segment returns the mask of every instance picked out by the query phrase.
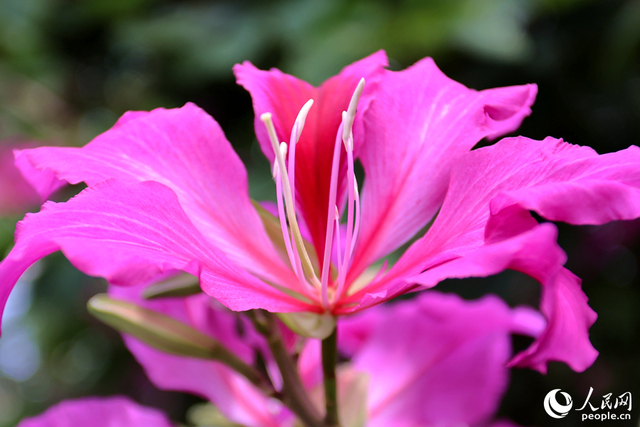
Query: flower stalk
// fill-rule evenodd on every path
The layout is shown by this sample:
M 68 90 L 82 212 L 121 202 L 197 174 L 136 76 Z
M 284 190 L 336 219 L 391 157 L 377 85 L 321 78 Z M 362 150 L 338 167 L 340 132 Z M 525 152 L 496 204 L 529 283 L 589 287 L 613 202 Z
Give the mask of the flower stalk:
M 336 371 L 337 357 L 337 327 L 327 338 L 322 341 L 322 361 L 325 397 L 325 404 L 326 408 L 325 421 L 325 426 L 335 427 L 339 426 L 338 414 L 337 393 Z

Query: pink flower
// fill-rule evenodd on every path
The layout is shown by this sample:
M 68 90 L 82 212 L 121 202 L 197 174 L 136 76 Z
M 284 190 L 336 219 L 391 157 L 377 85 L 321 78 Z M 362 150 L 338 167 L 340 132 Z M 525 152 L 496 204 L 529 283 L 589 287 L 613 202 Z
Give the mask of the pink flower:
M 154 427 L 174 427 L 167 417 L 159 410 L 142 406 L 125 397 L 112 397 L 108 398 L 86 398 L 64 401 L 50 408 L 42 414 L 22 421 L 17 427 L 91 426 L 96 427 L 109 427 L 113 426 L 124 427 L 139 427 L 143 426 Z
M 538 224 L 530 210 L 550 220 L 591 225 L 640 216 L 640 151 L 635 147 L 601 157 L 591 150 L 550 138 L 540 141 L 509 137 L 493 146 L 468 152 L 481 138 L 496 138 L 515 129 L 529 112 L 537 90 L 534 84 L 475 92 L 445 77 L 428 58 L 401 72 L 383 70 L 387 56 L 379 52 L 351 65 L 317 89 L 277 70 L 261 71 L 246 63 L 234 69 L 239 82 L 251 92 L 256 113 L 256 131 L 262 149 L 274 165 L 281 235 L 269 234 L 248 195 L 246 171 L 215 121 L 191 103 L 180 109 L 127 113 L 109 130 L 82 148 L 43 148 L 22 152 L 33 169 L 73 183 L 86 182 L 90 187 L 65 204 L 46 203 L 40 213 L 28 215 L 18 226 L 16 246 L 0 266 L 0 307 L 21 273 L 37 259 L 60 249 L 76 267 L 88 274 L 104 277 L 115 286 L 146 283 L 170 270 L 182 270 L 198 276 L 203 290 L 234 311 L 261 308 L 275 312 L 307 311 L 337 315 L 363 310 L 407 291 L 429 288 L 446 278 L 492 275 L 508 268 L 530 274 L 544 286 L 542 308 L 549 325 L 533 346 L 515 360 L 544 372 L 548 360 L 562 360 L 578 371 L 590 366 L 597 354 L 588 340 L 588 329 L 595 319 L 576 277 L 562 268 L 566 256 L 556 243 L 557 228 L 549 223 Z M 392 267 L 371 265 L 405 243 L 433 220 L 430 228 Z M 365 174 L 361 198 L 354 171 L 354 159 L 361 160 Z M 270 232 L 278 220 L 262 213 Z M 347 222 L 336 226 L 344 210 Z

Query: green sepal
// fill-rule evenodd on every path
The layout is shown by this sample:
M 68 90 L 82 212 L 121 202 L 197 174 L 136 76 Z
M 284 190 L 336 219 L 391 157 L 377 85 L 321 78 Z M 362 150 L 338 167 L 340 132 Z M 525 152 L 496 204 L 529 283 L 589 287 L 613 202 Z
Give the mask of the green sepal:
M 142 294 L 145 299 L 151 299 L 167 297 L 179 297 L 197 294 L 202 292 L 199 283 L 198 278 L 188 273 L 181 273 L 166 280 L 155 284 L 145 289 Z
M 217 341 L 182 323 L 162 314 L 143 308 L 131 303 L 110 298 L 107 294 L 97 294 L 87 302 L 88 311 L 98 319 L 119 331 L 130 335 L 164 352 L 182 356 L 186 356 L 207 359 L 219 359 L 224 349 Z
M 308 338 L 325 339 L 333 332 L 336 326 L 336 321 L 334 317 L 327 313 L 321 315 L 310 312 L 295 312 L 291 313 L 276 313 L 277 317 L 290 329 L 297 334 Z

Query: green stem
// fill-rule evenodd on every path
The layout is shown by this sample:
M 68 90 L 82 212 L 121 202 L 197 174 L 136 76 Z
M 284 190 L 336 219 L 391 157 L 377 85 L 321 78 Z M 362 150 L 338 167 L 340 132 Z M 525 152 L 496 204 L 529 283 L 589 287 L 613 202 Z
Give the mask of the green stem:
M 272 354 L 282 376 L 283 384 L 283 390 L 281 396 L 276 396 L 297 415 L 300 420 L 308 427 L 326 427 L 322 420 L 321 416 L 312 402 L 308 394 L 303 385 L 296 368 L 283 342 L 275 317 L 266 311 L 258 310 L 248 312 L 257 330 L 263 334 L 266 338 Z
M 322 341 L 322 360 L 326 408 L 325 425 L 330 426 L 339 426 L 337 399 L 336 368 L 337 360 L 337 327 L 331 335 Z

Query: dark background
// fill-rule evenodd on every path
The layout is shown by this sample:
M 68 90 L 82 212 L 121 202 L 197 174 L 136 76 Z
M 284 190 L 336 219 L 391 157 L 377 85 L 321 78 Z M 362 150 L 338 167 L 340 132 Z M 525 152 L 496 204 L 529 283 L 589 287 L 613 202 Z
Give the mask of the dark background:
M 402 69 L 425 56 L 433 56 L 445 74 L 475 89 L 535 82 L 540 86 L 533 113 L 516 133 L 539 139 L 549 135 L 592 147 L 602 154 L 640 143 L 640 1 L 533 0 L 335 1 L 300 1 L 0 0 L 0 138 L 12 137 L 64 145 L 82 145 L 112 125 L 125 110 L 180 106 L 191 100 L 207 110 L 219 122 L 249 168 L 253 198 L 272 198 L 273 187 L 253 134 L 253 116 L 249 95 L 234 83 L 231 65 L 248 59 L 261 68 L 277 67 L 317 85 L 350 63 L 381 48 L 387 51 L 393 69 Z M 155 390 L 122 345 L 118 335 L 89 317 L 84 307 L 87 298 L 106 287 L 102 281 L 81 275 L 59 253 L 40 263 L 41 276 L 22 284 L 13 298 L 11 313 L 4 319 L 0 353 L 0 427 L 14 425 L 23 416 L 36 413 L 65 398 L 89 395 L 129 394 L 142 403 L 163 408 L 174 420 L 183 421 L 187 409 L 197 398 Z M 590 387 L 595 388 L 591 402 L 598 406 L 604 393 L 619 395 L 627 391 L 640 399 L 640 352 L 638 347 L 640 292 L 637 268 L 640 245 L 640 222 L 626 222 L 597 227 L 560 227 L 560 243 L 569 255 L 568 268 L 584 279 L 584 288 L 599 318 L 591 330 L 592 343 L 602 353 L 594 365 L 584 373 L 575 373 L 562 364 L 552 363 L 548 375 L 516 369 L 499 413 L 524 426 L 584 426 L 574 410 L 563 420 L 551 420 L 542 409 L 543 398 L 550 389 L 560 388 L 574 396 L 574 408 L 582 405 Z M 446 282 L 439 287 L 473 299 L 487 292 L 498 293 L 511 304 L 537 304 L 538 286 L 522 275 L 506 272 L 494 278 Z M 0 220 L 2 248 L 8 250 L 17 216 Z M 634 405 L 632 422 L 605 421 L 593 425 L 638 425 L 638 411 Z M 516 337 L 514 344 L 519 349 L 528 343 Z

